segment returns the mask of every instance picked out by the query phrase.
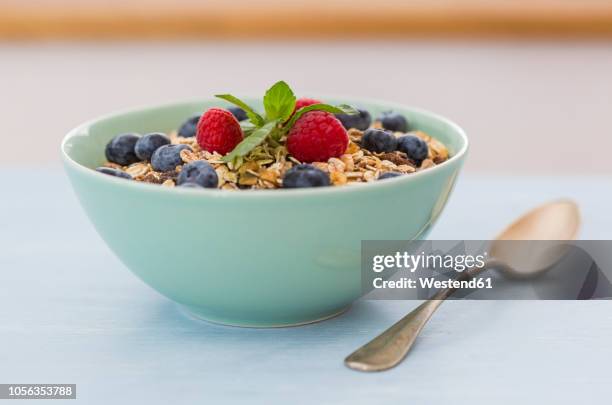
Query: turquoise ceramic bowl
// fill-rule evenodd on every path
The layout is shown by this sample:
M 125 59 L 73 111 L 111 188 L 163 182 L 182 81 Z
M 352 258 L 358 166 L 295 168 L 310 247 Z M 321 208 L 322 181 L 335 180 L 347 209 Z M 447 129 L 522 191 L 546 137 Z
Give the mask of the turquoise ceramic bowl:
M 131 271 L 153 288 L 200 318 L 226 324 L 263 327 L 295 325 L 321 320 L 342 312 L 361 295 L 360 270 L 360 246 L 362 240 L 424 238 L 440 214 L 449 196 L 465 157 L 468 141 L 462 129 L 446 119 L 431 113 L 389 103 L 342 99 L 338 101 L 366 107 L 374 116 L 385 110 L 393 109 L 406 115 L 414 128 L 430 133 L 446 144 L 453 156 L 447 162 L 419 173 L 362 185 L 322 188 L 231 192 L 219 190 L 172 189 L 115 178 L 92 170 L 104 162 L 104 146 L 115 135 L 124 132 L 172 131 L 195 112 L 224 104 L 216 100 L 177 103 L 112 114 L 80 125 L 66 136 L 61 147 L 65 168 L 81 204 L 98 232 L 112 250 Z

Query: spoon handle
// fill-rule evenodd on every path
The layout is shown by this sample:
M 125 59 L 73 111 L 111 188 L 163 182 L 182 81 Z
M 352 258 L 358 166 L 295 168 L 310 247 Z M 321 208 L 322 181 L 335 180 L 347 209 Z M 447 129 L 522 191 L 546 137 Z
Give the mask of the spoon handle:
M 430 299 L 424 302 L 381 334 L 348 356 L 345 360 L 345 364 L 350 368 L 361 371 L 382 371 L 393 367 L 400 363 L 413 345 L 418 335 L 432 315 L 443 302 L 457 290 L 457 288 L 448 288 L 438 292 Z M 474 267 L 461 273 L 457 280 L 469 279 L 483 271 L 487 266 L 478 268 Z

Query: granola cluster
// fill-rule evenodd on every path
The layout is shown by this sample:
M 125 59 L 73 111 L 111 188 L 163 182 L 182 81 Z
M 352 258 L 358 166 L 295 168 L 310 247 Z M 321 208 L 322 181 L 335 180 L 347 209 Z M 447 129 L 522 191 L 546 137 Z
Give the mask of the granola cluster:
M 173 171 L 161 172 L 155 171 L 149 162 L 139 162 L 124 166 L 110 162 L 105 163 L 106 167 L 122 170 L 131 176 L 136 181 L 158 184 L 169 187 L 174 187 L 184 164 L 200 160 L 208 162 L 214 169 L 218 177 L 218 188 L 226 190 L 253 189 L 274 189 L 282 187 L 282 178 L 288 170 L 301 163 L 288 153 L 284 137 L 277 141 L 271 139 L 254 148 L 245 156 L 233 162 L 224 162 L 220 153 L 202 150 L 195 137 L 182 137 L 173 132 L 169 137 L 172 144 L 187 144 L 191 149 L 182 150 L 180 154 L 183 164 L 177 166 Z M 376 153 L 361 147 L 361 139 L 364 132 L 356 129 L 348 129 L 349 143 L 346 152 L 339 157 L 333 157 L 324 162 L 311 162 L 310 164 L 328 174 L 333 186 L 349 185 L 375 181 L 383 174 L 389 172 L 404 174 L 409 174 L 430 168 L 449 159 L 449 153 L 445 145 L 431 136 L 421 131 L 416 131 L 408 133 L 425 141 L 428 147 L 428 157 L 418 164 L 408 158 L 405 153 L 398 151 Z M 395 137 L 407 135 L 396 131 Z M 380 127 L 380 123 L 376 122 L 372 127 Z

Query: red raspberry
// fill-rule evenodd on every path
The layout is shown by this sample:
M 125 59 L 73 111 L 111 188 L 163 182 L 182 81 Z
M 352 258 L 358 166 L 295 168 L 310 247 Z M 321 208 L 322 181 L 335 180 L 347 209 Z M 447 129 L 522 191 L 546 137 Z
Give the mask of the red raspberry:
M 323 103 L 320 101 L 315 99 L 307 98 L 299 98 L 301 99 L 297 99 L 295 107 L 293 112 L 294 112 L 303 107 L 309 106 L 310 105 Z
M 238 143 L 243 139 L 243 134 L 239 123 L 235 117 L 228 111 L 220 108 L 211 108 L 202 115 L 197 125 L 196 139 L 200 147 L 204 150 L 211 152 L 217 152 L 221 154 L 226 154 L 233 150 Z
M 289 153 L 302 162 L 325 161 L 332 157 L 340 157 L 347 149 L 349 140 L 347 132 L 339 120 L 332 114 L 321 111 L 312 111 L 305 114 L 299 118 L 289 132 L 287 140 L 287 146 Z

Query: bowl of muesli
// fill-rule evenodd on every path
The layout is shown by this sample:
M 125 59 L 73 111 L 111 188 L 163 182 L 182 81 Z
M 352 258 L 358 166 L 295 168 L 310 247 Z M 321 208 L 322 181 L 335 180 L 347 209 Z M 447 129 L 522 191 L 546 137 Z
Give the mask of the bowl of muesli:
M 333 97 L 297 98 L 285 82 L 277 82 L 262 99 L 218 95 L 216 99 L 181 102 L 111 114 L 80 125 L 64 138 L 61 149 L 64 165 L 76 195 L 95 228 L 114 253 L 140 279 L 199 318 L 225 324 L 260 327 L 297 325 L 326 319 L 342 312 L 361 296 L 360 248 L 362 240 L 409 240 L 425 238 L 444 208 L 465 158 L 468 142 L 463 130 L 454 123 L 436 114 L 391 103 Z

